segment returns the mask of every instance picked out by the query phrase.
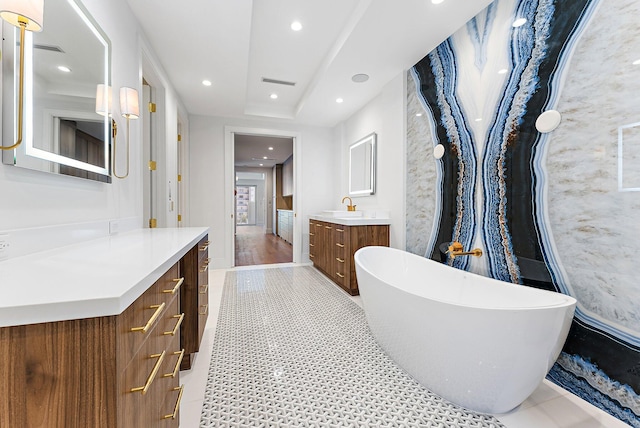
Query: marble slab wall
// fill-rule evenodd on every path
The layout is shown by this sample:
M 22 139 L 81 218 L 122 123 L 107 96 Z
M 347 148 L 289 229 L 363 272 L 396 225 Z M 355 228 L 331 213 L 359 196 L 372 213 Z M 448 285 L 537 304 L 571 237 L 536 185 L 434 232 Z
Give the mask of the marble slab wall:
M 632 138 L 623 139 L 640 119 L 639 83 L 640 31 L 636 21 L 640 13 L 640 2 L 628 0 L 498 0 L 416 64 L 408 75 L 407 114 L 407 250 L 473 272 L 514 283 L 556 291 L 574 296 L 578 301 L 575 319 L 564 350 L 548 378 L 633 426 L 640 426 L 640 284 L 633 278 L 638 275 L 635 261 L 640 245 L 640 225 L 636 219 L 640 210 L 640 185 L 621 186 L 623 165 L 627 165 L 626 181 L 639 174 L 630 168 L 637 163 Z M 441 250 L 450 241 L 460 241 L 466 249 L 482 247 L 483 258 L 459 257 L 452 261 Z M 558 110 L 563 117 L 560 126 L 549 134 L 536 131 L 537 117 L 546 110 Z M 434 157 L 433 148 L 442 143 L 446 153 L 440 160 Z M 512 26 L 517 19 L 527 20 L 521 26 Z

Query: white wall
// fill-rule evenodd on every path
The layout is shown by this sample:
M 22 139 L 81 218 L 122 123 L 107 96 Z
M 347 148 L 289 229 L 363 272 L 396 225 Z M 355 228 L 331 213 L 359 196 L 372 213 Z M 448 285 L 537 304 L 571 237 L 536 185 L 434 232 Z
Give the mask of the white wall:
M 142 159 L 142 151 L 140 143 L 141 127 L 140 120 L 131 120 L 131 170 L 128 178 L 123 180 L 115 179 L 112 185 L 76 178 L 28 170 L 4 164 L 0 165 L 0 188 L 2 192 L 2 202 L 0 206 L 0 232 L 17 229 L 68 224 L 86 224 L 126 218 L 129 225 L 134 218 L 134 224 L 142 225 L 142 173 L 145 169 Z M 112 84 L 115 95 L 122 86 L 135 87 L 141 92 L 141 53 L 144 37 L 125 0 L 83 0 L 85 7 L 110 38 L 112 49 Z M 184 110 L 160 67 L 154 66 L 166 89 L 166 134 L 172 136 L 177 134 L 177 120 L 178 110 Z M 114 98 L 115 110 L 114 117 L 118 123 L 119 165 L 124 164 L 124 138 L 126 123 L 119 113 L 118 101 Z M 176 174 L 175 138 L 167 138 L 167 160 L 167 175 L 174 183 Z M 150 63 L 157 63 L 150 49 L 146 48 Z M 175 221 L 167 220 L 167 226 L 175 225 Z
M 406 130 L 405 110 L 406 78 L 403 72 L 385 86 L 381 93 L 350 118 L 335 127 L 334 132 L 336 139 L 340 141 L 340 149 L 336 152 L 335 163 L 341 166 L 340 180 L 333 196 L 333 209 L 345 209 L 339 204 L 342 197 L 348 194 L 348 176 L 349 146 L 374 131 L 377 135 L 377 156 L 376 191 L 374 195 L 353 198 L 353 203 L 357 206 L 357 210 L 389 210 L 391 220 L 390 233 L 390 247 L 405 249 L 405 225 L 405 152 Z
M 308 261 L 308 216 L 333 206 L 335 202 L 334 177 L 338 172 L 334 164 L 334 143 L 332 130 L 328 128 L 315 127 L 272 121 L 257 121 L 242 119 L 196 116 L 190 116 L 190 184 L 191 201 L 189 210 L 191 226 L 210 226 L 210 254 L 214 268 L 229 267 L 233 256 L 230 243 L 225 241 L 233 239 L 233 235 L 225 235 L 225 227 L 232 212 L 226 212 L 225 201 L 225 175 L 229 166 L 225 166 L 225 127 L 241 127 L 299 133 L 301 142 L 300 153 L 295 152 L 296 159 L 294 163 L 295 179 L 294 207 L 298 198 L 301 210 L 297 211 L 298 232 L 294 238 L 299 240 L 301 250 L 300 261 Z

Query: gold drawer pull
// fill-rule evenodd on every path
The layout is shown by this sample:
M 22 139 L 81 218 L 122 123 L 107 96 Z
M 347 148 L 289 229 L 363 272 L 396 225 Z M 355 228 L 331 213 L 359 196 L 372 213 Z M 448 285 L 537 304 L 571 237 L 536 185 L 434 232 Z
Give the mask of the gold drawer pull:
M 337 232 L 344 232 L 344 229 L 336 229 Z
M 204 311 L 200 311 L 199 314 L 202 315 L 206 315 L 208 311 L 208 306 L 206 303 L 205 305 L 201 305 L 201 308 L 204 308 Z
M 185 352 L 184 348 L 181 351 L 173 352 L 172 355 L 179 355 L 178 359 L 174 368 L 173 372 L 169 373 L 163 375 L 163 377 L 170 377 L 174 378 L 179 372 L 180 366 L 183 359 Z
M 340 278 L 344 278 L 344 275 L 340 273 L 336 272 L 336 276 L 337 274 Z
M 207 258 L 204 263 L 203 269 L 198 270 L 202 273 L 207 271 L 209 266 L 209 264 L 211 260 L 211 258 Z
M 315 245 L 311 243 L 309 243 L 310 248 L 311 247 L 314 247 Z
M 346 261 L 342 259 L 341 259 L 337 257 L 336 256 L 336 260 L 340 262 L 340 263 L 344 263 Z
M 309 235 L 311 236 L 315 236 L 315 234 L 310 232 Z
M 337 246 L 341 248 L 344 248 L 344 244 L 336 243 Z
M 140 387 L 132 388 L 129 392 L 136 392 L 140 391 L 144 395 L 148 390 L 153 382 L 162 363 L 165 357 L 166 351 L 164 351 L 160 354 L 154 354 L 149 357 L 152 358 L 158 358 L 158 359 L 153 368 L 144 386 Z
M 165 305 L 165 302 L 161 303 L 163 304 L 157 305 L 153 305 L 148 308 L 151 309 L 156 309 L 154 313 L 145 326 L 141 327 L 137 327 L 131 328 L 131 332 L 139 331 L 143 333 L 146 333 L 152 326 L 160 315 L 164 309 Z
M 174 282 L 176 282 L 176 284 L 173 289 L 172 289 L 166 290 L 168 289 L 163 290 L 163 293 L 166 293 L 175 294 L 180 287 L 183 283 L 184 281 L 184 277 L 182 277 L 178 279 L 173 279 Z
M 200 294 L 207 294 L 209 284 L 205 284 L 201 286 L 201 289 Z
M 316 257 L 312 254 L 309 254 L 310 259 L 311 258 L 312 258 Z
M 185 315 L 184 313 L 183 313 L 179 315 L 175 315 L 171 318 L 178 318 L 178 320 L 173 330 L 171 331 L 167 331 L 162 334 L 166 335 L 170 335 L 174 336 L 178 331 L 183 320 Z
M 205 241 L 203 246 L 199 248 L 200 249 L 198 250 L 203 252 L 207 250 L 210 244 L 210 241 Z
M 174 406 L 174 411 L 172 414 L 166 415 L 162 418 L 165 419 L 176 419 L 183 393 L 184 389 L 184 385 L 179 386 L 181 387 L 176 387 L 171 390 L 176 391 L 180 390 L 179 391 L 179 392 L 175 407 Z
M 330 226 L 325 226 L 326 229 L 332 229 L 332 227 Z

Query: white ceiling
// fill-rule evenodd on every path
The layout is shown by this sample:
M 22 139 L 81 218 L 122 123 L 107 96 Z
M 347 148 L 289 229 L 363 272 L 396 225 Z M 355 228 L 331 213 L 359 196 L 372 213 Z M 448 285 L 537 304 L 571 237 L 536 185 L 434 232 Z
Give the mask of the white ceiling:
M 268 118 L 279 118 L 316 126 L 334 126 L 349 117 L 379 93 L 390 80 L 410 67 L 489 4 L 493 0 L 447 0 L 436 6 L 429 0 L 255 0 L 126 0 L 143 28 L 147 38 L 189 114 L 211 116 Z M 295 82 L 295 87 L 262 82 L 262 77 Z M 351 77 L 357 73 L 366 73 L 371 77 L 366 83 L 353 83 Z M 304 27 L 298 32 L 292 31 L 289 24 L 298 19 Z M 214 83 L 209 87 L 202 86 L 203 78 Z M 270 99 L 270 93 L 278 93 L 277 100 Z M 336 103 L 337 97 L 344 98 L 343 104 Z
M 289 137 L 268 137 L 256 135 L 248 135 L 234 134 L 234 145 L 235 167 L 261 167 L 268 168 L 278 164 L 284 163 L 293 153 L 293 139 Z

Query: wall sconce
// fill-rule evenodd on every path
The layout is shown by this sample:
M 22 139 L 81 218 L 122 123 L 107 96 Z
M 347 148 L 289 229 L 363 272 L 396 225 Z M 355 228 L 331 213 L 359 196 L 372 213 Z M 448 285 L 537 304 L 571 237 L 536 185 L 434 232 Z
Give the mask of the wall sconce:
M 111 86 L 106 85 L 102 84 L 98 84 L 96 92 L 96 105 L 95 109 L 96 113 L 102 116 L 111 116 L 112 106 L 112 90 Z
M 139 116 L 139 101 L 137 89 L 126 87 L 122 87 L 120 90 L 120 108 L 122 116 L 126 118 L 127 123 L 126 138 L 127 155 L 126 158 L 126 174 L 122 176 L 117 175 L 115 166 L 116 152 L 116 144 L 115 140 L 116 130 L 115 121 L 113 121 L 113 134 L 114 138 L 113 151 L 113 175 L 117 178 L 122 179 L 127 177 L 129 173 L 130 157 L 130 119 L 137 119 Z
M 11 146 L 0 146 L 1 150 L 11 150 L 19 146 L 22 142 L 23 124 L 23 99 L 24 77 L 24 57 L 25 31 L 38 32 L 42 30 L 44 9 L 44 0 L 0 0 L 0 17 L 7 22 L 19 28 L 20 28 L 19 81 L 18 118 L 18 134 L 16 143 Z

